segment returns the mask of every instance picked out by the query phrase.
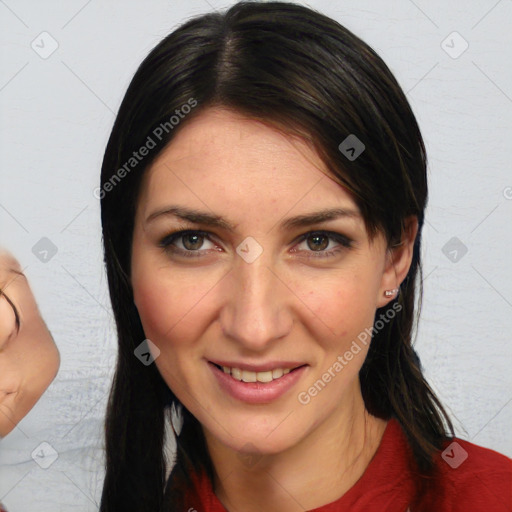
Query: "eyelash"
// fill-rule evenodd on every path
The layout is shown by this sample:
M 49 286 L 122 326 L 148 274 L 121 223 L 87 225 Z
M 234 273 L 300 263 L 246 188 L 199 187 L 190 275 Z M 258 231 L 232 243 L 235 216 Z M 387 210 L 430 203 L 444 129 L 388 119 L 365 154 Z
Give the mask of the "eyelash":
M 159 247 L 163 248 L 166 252 L 170 252 L 188 257 L 201 257 L 203 251 L 199 250 L 183 250 L 172 246 L 174 241 L 185 236 L 190 234 L 197 235 L 204 237 L 212 242 L 208 232 L 197 230 L 178 230 L 167 235 L 158 243 Z M 339 243 L 343 247 L 328 251 L 305 251 L 315 254 L 307 257 L 319 258 L 323 258 L 332 257 L 336 255 L 344 249 L 351 249 L 353 242 L 347 237 L 338 233 L 327 231 L 312 231 L 302 235 L 298 241 L 300 243 L 313 236 L 324 236 Z

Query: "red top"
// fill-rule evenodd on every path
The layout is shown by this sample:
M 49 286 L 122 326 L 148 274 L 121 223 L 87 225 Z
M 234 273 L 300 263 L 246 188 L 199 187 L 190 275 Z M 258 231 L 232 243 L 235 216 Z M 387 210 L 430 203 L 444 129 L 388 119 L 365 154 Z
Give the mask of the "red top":
M 322 506 L 309 512 L 494 512 L 512 512 L 512 459 L 496 452 L 457 438 L 445 443 L 443 450 L 436 454 L 434 475 L 423 497 L 419 498 L 418 487 L 419 481 L 416 477 L 414 460 L 403 430 L 396 419 L 391 419 L 387 425 L 379 447 L 362 476 L 344 495 L 334 502 Z M 196 486 L 185 490 L 186 510 L 194 510 L 198 512 L 227 512 L 215 495 L 208 477 L 204 475 L 192 475 Z

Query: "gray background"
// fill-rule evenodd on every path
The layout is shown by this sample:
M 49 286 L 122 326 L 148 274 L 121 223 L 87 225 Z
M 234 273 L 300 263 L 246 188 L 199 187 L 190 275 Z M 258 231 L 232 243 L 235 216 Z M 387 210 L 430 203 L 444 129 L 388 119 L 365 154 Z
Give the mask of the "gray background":
M 143 1 L 0 1 L 0 103 L 1 107 L 0 244 L 10 249 L 21 262 L 63 359 L 59 374 L 41 400 L 13 432 L 0 442 L 0 498 L 11 512 L 95 511 L 100 498 L 103 477 L 102 421 L 115 360 L 116 342 L 102 262 L 99 202 L 92 193 L 98 185 L 102 156 L 118 105 L 135 70 L 152 46 L 188 17 L 232 4 L 215 0 Z M 424 232 L 424 308 L 416 345 L 430 383 L 453 416 L 460 437 L 512 456 L 512 338 L 512 232 L 512 66 L 512 0 L 478 0 L 449 2 L 439 0 L 343 1 L 315 0 L 307 4 L 338 20 L 372 46 L 391 68 L 409 98 L 425 138 L 430 164 L 430 200 Z M 51 241 L 57 252 L 42 262 L 33 247 Z M 41 457 L 31 456 L 36 447 Z M 59 46 L 48 56 L 53 44 Z

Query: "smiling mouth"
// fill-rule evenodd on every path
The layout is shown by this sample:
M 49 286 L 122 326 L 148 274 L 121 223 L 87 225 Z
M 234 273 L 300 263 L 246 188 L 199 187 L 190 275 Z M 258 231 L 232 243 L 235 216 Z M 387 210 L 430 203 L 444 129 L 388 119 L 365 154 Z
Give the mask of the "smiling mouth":
M 223 366 L 210 362 L 213 365 L 221 371 L 229 375 L 235 380 L 250 383 L 259 382 L 264 383 L 268 383 L 278 379 L 305 366 L 305 364 L 292 369 L 288 368 L 276 368 L 271 370 L 258 372 Z

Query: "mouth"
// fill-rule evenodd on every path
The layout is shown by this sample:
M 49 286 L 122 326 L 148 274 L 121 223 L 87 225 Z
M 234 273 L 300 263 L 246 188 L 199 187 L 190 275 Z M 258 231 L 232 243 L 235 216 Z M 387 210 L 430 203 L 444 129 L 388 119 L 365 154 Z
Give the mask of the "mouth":
M 221 371 L 230 376 L 234 379 L 241 382 L 252 383 L 258 382 L 263 383 L 269 383 L 280 379 L 287 374 L 292 373 L 308 365 L 306 364 L 298 365 L 292 368 L 286 367 L 277 367 L 263 371 L 256 371 L 221 365 L 210 361 L 208 362 Z
M 221 390 L 234 399 L 249 404 L 268 404 L 286 395 L 295 387 L 308 371 L 309 365 L 293 362 L 275 361 L 257 365 L 228 361 L 207 362 L 216 381 Z

